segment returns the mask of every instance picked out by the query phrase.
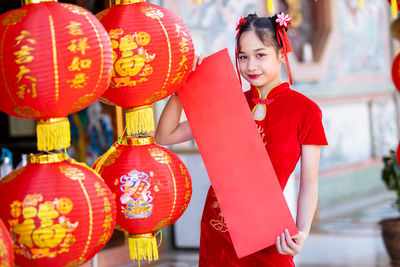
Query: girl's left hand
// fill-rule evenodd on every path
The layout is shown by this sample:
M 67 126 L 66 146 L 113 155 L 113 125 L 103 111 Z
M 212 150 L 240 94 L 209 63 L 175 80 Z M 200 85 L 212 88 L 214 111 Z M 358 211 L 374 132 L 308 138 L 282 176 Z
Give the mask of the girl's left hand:
M 297 235 L 291 237 L 288 230 L 286 229 L 285 228 L 285 232 L 278 236 L 276 242 L 276 247 L 279 253 L 285 255 L 290 255 L 294 256 L 299 253 L 302 249 L 305 242 L 307 238 L 307 234 L 303 232 L 299 231 Z
M 197 65 L 200 65 L 205 57 L 205 56 L 203 53 L 199 55 L 195 55 L 194 60 L 192 66 L 192 71 L 195 71 Z

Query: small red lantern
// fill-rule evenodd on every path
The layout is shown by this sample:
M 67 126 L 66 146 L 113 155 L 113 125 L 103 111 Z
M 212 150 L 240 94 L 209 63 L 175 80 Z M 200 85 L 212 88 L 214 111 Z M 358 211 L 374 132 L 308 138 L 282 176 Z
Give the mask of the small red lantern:
M 108 90 L 102 95 L 101 100 L 106 103 L 118 105 L 126 109 L 127 134 L 142 134 L 154 130 L 153 114 L 151 104 L 166 97 L 177 90 L 190 72 L 194 56 L 193 44 L 188 30 L 180 18 L 166 8 L 144 2 L 144 0 L 121 0 L 118 4 L 110 7 L 97 15 L 110 35 L 113 51 L 113 60 L 114 66 L 110 85 Z
M 398 91 L 400 92 L 400 54 L 398 54 L 395 58 L 392 64 L 392 79 L 395 86 Z
M 88 11 L 78 6 L 46 0 L 26 0 L 27 4 L 19 9 L 10 11 L 0 16 L 0 35 L 3 39 L 0 43 L 0 64 L 2 71 L 2 81 L 0 85 L 0 109 L 10 115 L 23 118 L 31 118 L 39 120 L 37 128 L 38 138 L 38 150 L 43 151 L 49 151 L 68 147 L 70 143 L 69 124 L 66 115 L 78 111 L 86 107 L 96 100 L 106 89 L 108 85 L 112 66 L 112 51 L 109 38 L 104 28 L 95 16 Z
M 0 181 L 0 215 L 13 237 L 14 241 L 15 263 L 20 266 L 77 266 L 87 261 L 103 248 L 108 241 L 112 234 L 115 223 L 115 203 L 110 190 L 99 175 L 86 165 L 82 163 L 78 163 L 64 154 L 33 155 L 29 156 L 29 164 L 14 171 Z
M 12 245 L 12 241 L 7 229 L 1 219 L 0 220 L 0 266 L 3 267 L 9 267 L 14 266 L 14 257 Z
M 400 142 L 399 142 L 396 152 L 396 154 L 397 162 L 400 163 Z
M 172 152 L 160 146 L 153 144 L 153 137 L 126 137 L 121 139 L 116 143 L 102 156 L 96 161 L 93 167 L 104 179 L 116 198 L 117 214 L 117 226 L 130 233 L 129 244 L 132 260 L 154 259 L 158 260 L 158 255 L 155 235 L 156 231 L 173 223 L 183 214 L 189 204 L 192 192 L 191 181 L 188 170 L 179 158 Z

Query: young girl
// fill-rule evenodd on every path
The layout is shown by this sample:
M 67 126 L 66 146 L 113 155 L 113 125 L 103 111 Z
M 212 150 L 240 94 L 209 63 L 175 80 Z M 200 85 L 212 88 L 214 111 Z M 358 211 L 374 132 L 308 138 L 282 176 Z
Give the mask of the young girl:
M 290 50 L 290 45 L 286 36 L 287 24 L 291 19 L 282 13 L 271 17 L 259 17 L 255 14 L 251 14 L 241 19 L 237 27 L 237 48 L 236 55 L 240 73 L 251 85 L 250 89 L 245 95 L 279 181 L 283 190 L 301 155 L 301 167 L 300 186 L 296 224 L 299 231 L 294 237 L 286 230 L 276 238 L 276 245 L 272 246 L 240 259 L 236 256 L 225 222 L 214 193 L 211 186 L 206 200 L 201 225 L 200 255 L 199 266 L 210 267 L 252 266 L 256 267 L 265 266 L 274 266 L 279 267 L 294 266 L 293 256 L 300 252 L 309 233 L 317 202 L 318 193 L 317 188 L 318 168 L 320 153 L 320 146 L 327 144 L 321 120 L 321 111 L 315 103 L 303 95 L 291 90 L 288 83 L 281 82 L 281 66 L 287 59 L 287 54 Z M 177 95 L 173 95 L 166 105 L 159 122 L 154 139 L 160 144 L 168 145 L 191 140 L 193 136 L 187 121 L 179 123 L 182 107 Z M 202 61 L 202 57 L 196 57 L 193 68 Z

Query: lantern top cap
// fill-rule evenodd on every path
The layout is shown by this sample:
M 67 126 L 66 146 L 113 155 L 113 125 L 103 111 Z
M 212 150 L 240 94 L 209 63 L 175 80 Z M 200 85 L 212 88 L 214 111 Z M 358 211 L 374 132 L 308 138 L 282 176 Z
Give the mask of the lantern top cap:
M 64 153 L 56 153 L 52 154 L 42 154 L 38 155 L 32 154 L 29 155 L 28 162 L 31 164 L 45 164 L 61 162 L 67 159 L 68 157 L 69 156 Z
M 23 5 L 34 4 L 45 2 L 57 2 L 57 0 L 21 0 Z
M 120 144 L 125 145 L 129 145 L 138 146 L 154 144 L 154 142 L 153 137 L 149 136 L 124 136 L 124 137 L 120 139 Z

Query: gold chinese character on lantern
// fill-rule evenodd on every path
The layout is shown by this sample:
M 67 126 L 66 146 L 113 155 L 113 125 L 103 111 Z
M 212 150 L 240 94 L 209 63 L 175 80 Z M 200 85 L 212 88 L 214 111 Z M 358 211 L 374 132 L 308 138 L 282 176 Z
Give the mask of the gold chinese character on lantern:
M 65 27 L 70 31 L 68 33 L 72 35 L 83 35 L 83 32 L 81 28 L 80 29 L 81 23 L 77 22 L 71 21 L 69 25 Z

